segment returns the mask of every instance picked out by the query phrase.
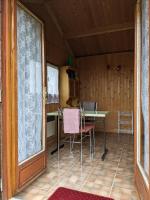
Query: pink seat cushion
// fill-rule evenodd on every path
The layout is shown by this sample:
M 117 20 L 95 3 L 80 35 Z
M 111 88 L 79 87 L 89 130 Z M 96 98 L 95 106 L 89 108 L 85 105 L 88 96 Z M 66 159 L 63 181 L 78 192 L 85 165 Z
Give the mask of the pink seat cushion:
M 91 125 L 84 125 L 86 126 L 79 130 L 81 131 L 79 132 L 83 131 L 82 132 L 86 133 L 90 131 L 90 130 L 95 128 L 95 125 L 89 124 Z

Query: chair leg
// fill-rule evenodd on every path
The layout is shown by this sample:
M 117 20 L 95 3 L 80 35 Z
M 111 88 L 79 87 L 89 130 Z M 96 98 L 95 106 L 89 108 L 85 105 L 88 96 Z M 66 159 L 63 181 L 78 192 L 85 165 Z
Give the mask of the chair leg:
M 83 156 L 82 155 L 82 131 L 81 133 L 81 148 L 80 153 L 81 165 L 82 165 Z
M 89 134 L 90 138 L 90 160 L 92 157 L 92 135 L 90 130 Z
M 70 153 L 72 153 L 72 138 L 70 134 Z
M 73 135 L 72 146 L 72 151 L 73 149 L 75 137 L 75 134 Z
M 95 154 L 95 129 L 93 127 L 93 154 Z

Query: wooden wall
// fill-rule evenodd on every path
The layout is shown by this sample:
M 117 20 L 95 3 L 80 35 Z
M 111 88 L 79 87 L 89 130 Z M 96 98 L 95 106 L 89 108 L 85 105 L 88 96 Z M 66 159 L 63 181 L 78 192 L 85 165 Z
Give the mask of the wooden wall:
M 67 56 L 68 58 L 69 53 L 65 46 L 64 42 L 59 33 L 55 25 L 51 19 L 50 17 L 49 19 L 49 24 L 46 26 L 45 24 L 45 36 L 46 54 L 46 60 L 53 64 L 60 66 L 62 66 L 66 64 Z
M 134 63 L 133 52 L 125 53 L 108 54 L 96 56 L 81 58 L 77 59 L 77 63 L 80 79 L 80 96 L 81 100 L 93 100 L 97 101 L 98 105 L 98 110 L 106 110 L 111 111 L 106 122 L 106 128 L 107 132 L 117 132 L 117 111 L 133 111 L 133 71 Z M 103 127 L 97 127 L 98 131 Z M 120 71 L 118 65 L 121 66 Z M 118 70 L 117 69 L 118 66 Z
M 46 55 L 46 61 L 59 67 L 60 67 L 66 64 L 67 56 L 68 58 L 69 53 L 65 46 L 64 42 L 58 31 L 56 26 L 52 20 L 53 19 L 49 18 L 49 23 L 46 27 L 45 25 L 45 37 Z M 57 109 L 58 105 L 59 104 L 47 104 L 46 106 L 46 110 L 47 112 L 52 111 Z
M 51 17 L 49 17 L 48 22 L 48 24 L 45 24 L 45 37 L 46 61 L 59 67 L 64 66 L 66 63 L 67 58 L 69 54 L 69 53 L 67 49 L 63 40 L 63 39 L 58 31 L 56 26 Z M 58 104 L 54 103 L 56 104 L 46 104 L 46 112 L 49 112 L 54 111 L 58 109 Z M 48 146 L 52 146 L 53 143 L 56 143 L 56 138 L 57 140 L 56 134 L 52 136 L 51 135 L 48 139 L 47 137 L 47 144 Z M 46 19 L 45 21 L 47 21 Z

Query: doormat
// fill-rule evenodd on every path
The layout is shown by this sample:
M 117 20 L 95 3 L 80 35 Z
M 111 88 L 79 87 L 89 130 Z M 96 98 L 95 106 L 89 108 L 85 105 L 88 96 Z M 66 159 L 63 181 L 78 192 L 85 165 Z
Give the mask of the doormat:
M 91 193 L 82 192 L 74 190 L 61 187 L 59 188 L 53 193 L 51 197 L 48 198 L 48 200 L 113 200 L 113 199 L 106 197 L 104 197 L 96 195 L 90 194 Z

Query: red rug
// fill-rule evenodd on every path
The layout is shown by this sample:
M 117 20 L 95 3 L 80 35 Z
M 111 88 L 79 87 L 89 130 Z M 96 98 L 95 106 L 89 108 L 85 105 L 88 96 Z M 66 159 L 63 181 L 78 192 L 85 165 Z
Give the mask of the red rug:
M 81 192 L 74 190 L 61 187 L 59 188 L 54 192 L 52 196 L 47 199 L 50 200 L 113 200 L 113 199 L 105 197 L 103 197 L 96 195 L 91 194 L 83 192 Z

